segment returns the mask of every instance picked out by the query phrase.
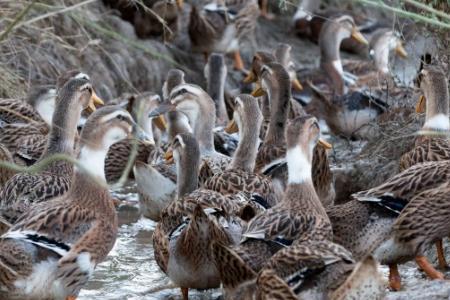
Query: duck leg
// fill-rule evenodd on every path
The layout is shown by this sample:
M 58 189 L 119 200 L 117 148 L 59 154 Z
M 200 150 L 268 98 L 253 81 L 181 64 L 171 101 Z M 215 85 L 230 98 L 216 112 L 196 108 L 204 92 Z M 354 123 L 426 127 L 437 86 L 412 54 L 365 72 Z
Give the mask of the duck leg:
M 415 260 L 419 267 L 432 279 L 442 279 L 444 278 L 444 274 L 438 271 L 433 267 L 425 256 L 416 256 Z
M 233 53 L 234 55 L 234 68 L 242 71 L 244 69 L 244 65 L 240 54 L 240 51 L 238 50 Z
M 189 299 L 188 294 L 188 288 L 181 288 L 181 289 L 183 300 L 187 300 Z
M 264 18 L 268 20 L 270 20 L 274 19 L 274 15 L 269 13 L 268 10 L 268 0 L 261 0 L 261 4 L 260 15 Z
M 398 270 L 398 265 L 396 264 L 389 264 L 389 286 L 392 290 L 397 291 L 399 291 L 401 287 L 401 277 Z
M 65 298 L 67 299 L 65 300 L 76 300 L 76 296 L 69 296 Z
M 441 270 L 444 270 L 448 268 L 448 265 L 446 261 L 444 252 L 442 239 L 436 242 L 437 255 L 438 259 L 439 267 Z

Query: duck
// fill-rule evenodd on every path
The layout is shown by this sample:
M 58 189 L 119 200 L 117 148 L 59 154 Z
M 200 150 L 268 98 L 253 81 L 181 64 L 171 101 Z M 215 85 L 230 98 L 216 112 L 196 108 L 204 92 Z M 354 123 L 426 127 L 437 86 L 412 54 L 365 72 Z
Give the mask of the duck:
M 183 9 L 183 0 L 161 0 L 157 1 L 151 1 L 147 6 L 147 8 L 142 7 L 138 7 L 134 15 L 134 26 L 136 34 L 139 38 L 144 39 L 150 37 L 161 36 L 164 42 L 173 40 L 178 32 L 179 22 L 179 17 Z M 148 10 L 149 7 L 151 11 Z
M 261 87 L 255 90 L 252 94 L 256 95 L 267 94 L 269 105 L 270 103 L 270 119 L 268 128 L 263 142 L 258 151 L 255 168 L 255 172 L 263 173 L 277 179 L 277 190 L 284 190 L 287 174 L 285 157 L 286 149 L 284 135 L 284 131 L 288 117 L 289 107 L 291 102 L 291 91 L 289 74 L 281 64 L 272 62 L 261 67 L 260 75 L 261 81 Z M 333 202 L 335 197 L 334 184 L 334 178 L 329 168 L 328 157 L 326 151 L 332 146 L 321 138 L 319 144 L 314 148 L 313 163 L 314 185 L 319 193 L 324 205 L 329 205 Z M 301 114 L 306 115 L 302 109 Z
M 178 23 L 179 15 L 182 13 L 184 1 L 182 0 L 145 0 L 137 5 L 130 5 L 130 3 L 126 1 L 119 1 L 103 0 L 104 4 L 118 11 L 122 19 L 126 20 L 133 25 L 136 34 L 138 38 L 143 39 L 154 37 L 162 37 L 163 41 L 169 41 L 173 40 L 177 33 L 179 24 Z
M 320 9 L 321 1 L 309 0 L 302 0 L 293 16 L 293 23 L 294 31 L 298 36 L 307 38 L 313 42 L 318 43 L 320 39 L 320 33 L 327 20 L 344 15 L 349 15 L 355 19 L 358 29 L 367 34 L 371 33 L 378 28 L 380 24 L 364 15 L 355 13 L 350 10 L 326 9 Z M 338 48 L 351 53 L 360 54 L 366 50 L 366 45 L 361 44 L 350 38 L 345 38 Z
M 370 39 L 369 46 L 369 54 L 372 59 L 370 62 L 363 60 L 364 61 L 348 59 L 342 61 L 343 68 L 356 79 L 355 85 L 361 87 L 389 90 L 389 93 L 393 93 L 394 95 L 402 91 L 391 72 L 389 62 L 390 58 L 390 54 L 393 50 L 397 56 L 403 59 L 408 58 L 408 54 L 403 45 L 403 43 L 399 33 L 391 29 L 385 28 L 380 28 L 374 32 Z
M 227 74 L 227 67 L 225 61 L 224 55 L 220 53 L 212 53 L 208 58 L 207 63 L 204 68 L 204 74 L 207 86 L 206 91 L 214 101 L 216 110 L 216 122 L 214 132 L 214 146 L 217 151 L 225 155 L 230 156 L 236 151 L 237 141 L 235 138 L 224 131 L 224 126 L 228 123 L 229 119 L 225 99 L 225 89 Z
M 394 223 L 405 207 L 419 194 L 428 190 L 433 190 L 446 183 L 450 180 L 450 174 L 449 169 L 450 161 L 443 160 L 426 162 L 417 164 L 393 176 L 381 185 L 372 188 L 352 195 L 352 199 L 346 203 L 332 206 L 327 208 L 327 213 L 333 226 L 334 241 L 352 252 L 354 258 L 358 260 L 370 253 L 382 264 L 389 266 L 389 287 L 393 290 L 399 290 L 401 286 L 401 279 L 397 265 L 414 259 L 414 253 L 408 248 L 396 245 L 391 237 Z M 430 274 L 434 276 L 435 272 Z
M 384 295 L 384 283 L 379 273 L 377 261 L 370 255 L 357 263 L 353 260 L 350 252 L 343 247 L 330 241 L 311 241 L 297 244 L 281 250 L 274 255 L 260 272 L 256 273 L 251 269 L 235 254 L 231 248 L 218 244 L 213 244 L 213 254 L 223 282 L 224 299 L 274 299 L 269 297 L 280 297 L 276 299 L 346 299 L 361 298 L 382 299 Z
M 213 174 L 220 172 L 225 169 L 230 162 L 231 158 L 215 151 L 214 144 L 213 132 L 215 121 L 215 109 L 214 102 L 210 96 L 199 86 L 192 84 L 182 84 L 177 86 L 171 91 L 170 98 L 170 102 L 162 104 L 156 109 L 150 113 L 150 117 L 155 117 L 170 111 L 176 110 L 184 114 L 188 118 L 190 127 L 200 146 L 202 161 L 200 180 L 202 183 Z
M 376 30 L 370 38 L 369 45 L 369 54 L 373 61 L 370 64 L 364 61 L 355 63 L 355 60 L 343 60 L 344 67 L 351 73 L 358 75 L 369 72 L 376 71 L 385 74 L 389 73 L 390 71 L 389 61 L 391 52 L 394 51 L 395 54 L 401 58 L 408 58 L 408 53 L 404 47 L 403 42 L 400 36 L 400 33 L 394 30 L 387 28 L 381 28 Z M 353 62 L 353 66 L 350 64 Z
M 258 138 L 259 129 L 262 123 L 262 114 L 258 105 L 258 100 L 250 95 L 242 94 L 236 97 L 234 106 L 235 110 L 233 119 L 226 128 L 227 133 L 240 132 L 240 137 L 238 147 L 231 161 L 226 170 L 216 174 L 206 180 L 203 185 L 204 188 L 218 192 L 225 195 L 241 192 L 256 193 L 264 199 L 268 206 L 272 206 L 276 204 L 279 195 L 275 195 L 275 189 L 272 184 L 271 179 L 261 174 L 254 173 L 254 167 L 259 145 Z
M 449 118 L 449 99 L 447 78 L 441 68 L 436 66 L 426 66 L 420 73 L 420 87 L 423 94 L 419 98 L 416 108 L 417 113 L 425 113 L 425 121 L 415 140 L 415 147 L 400 157 L 400 171 L 406 170 L 413 165 L 423 162 L 431 161 L 450 160 L 450 142 L 448 138 L 448 133 L 450 129 Z
M 374 91 L 370 88 L 366 89 L 355 86 L 355 80 L 346 74 L 343 70 L 342 63 L 339 52 L 338 46 L 344 37 L 353 37 L 362 43 L 369 43 L 356 28 L 353 19 L 349 16 L 343 16 L 332 19 L 326 22 L 321 32 L 320 41 L 321 56 L 320 69 L 300 76 L 300 80 L 308 82 L 310 87 L 307 93 L 312 93 L 312 98 L 302 99 L 307 104 L 305 108 L 306 112 L 315 115 L 319 118 L 325 120 L 332 133 L 354 139 L 363 139 L 371 135 L 371 129 L 368 124 L 382 114 L 386 112 L 389 106 L 384 100 L 378 97 Z M 354 86 L 349 89 L 345 82 L 349 82 Z
M 153 236 L 155 259 L 161 269 L 176 285 L 181 287 L 183 299 L 188 299 L 188 288 L 204 289 L 215 288 L 220 285 L 220 279 L 212 261 L 210 246 L 214 241 L 227 245 L 236 243 L 240 237 L 241 225 L 239 219 L 232 217 L 239 213 L 244 202 L 240 196 L 226 196 L 214 191 L 203 189 L 198 189 L 198 176 L 192 176 L 200 167 L 200 150 L 198 142 L 192 134 L 186 133 L 177 135 L 171 144 L 171 149 L 177 168 L 177 198 L 162 211 L 162 217 L 155 230 Z
M 189 18 L 188 32 L 193 51 L 201 53 L 208 57 L 210 53 L 215 52 L 226 53 L 233 52 L 234 58 L 234 68 L 238 70 L 243 70 L 244 66 L 239 49 L 239 40 L 246 36 L 252 36 L 255 28 L 257 19 L 259 15 L 258 3 L 254 0 L 249 1 L 238 1 L 238 3 L 231 3 L 227 5 L 226 1 L 213 2 L 205 6 L 200 10 L 194 5 L 191 10 Z
M 16 163 L 29 166 L 35 163 L 41 156 L 45 149 L 47 141 L 47 136 L 50 132 L 51 122 L 55 109 L 57 98 L 54 91 L 58 92 L 66 82 L 72 78 L 78 78 L 90 80 L 88 75 L 77 70 L 71 70 L 61 73 L 57 80 L 55 89 L 44 87 L 42 92 L 31 92 L 29 96 L 28 102 L 33 104 L 35 109 L 40 117 L 38 121 L 21 122 L 6 124 L 0 128 L 1 137 L 0 142 L 4 144 L 11 152 Z M 96 105 L 103 105 L 104 103 L 94 92 L 93 99 L 93 104 L 87 108 L 87 111 L 93 111 Z M 20 111 L 15 113 L 21 113 Z
M 448 86 L 445 74 L 440 67 L 430 65 L 424 67 L 419 74 L 420 80 L 420 87 L 423 93 L 419 98 L 416 108 L 417 113 L 426 113 L 424 124 L 416 137 L 414 147 L 400 158 L 400 171 L 405 170 L 414 165 L 422 162 L 450 160 L 450 143 L 447 135 L 449 130 L 448 111 L 449 103 Z M 436 244 L 439 265 L 441 269 L 445 269 L 447 266 L 441 239 Z
M 148 114 L 162 102 L 158 94 L 150 92 L 135 96 L 132 96 L 129 100 L 130 109 L 134 120 L 137 120 L 140 135 L 139 139 L 141 142 L 137 145 L 135 161 L 141 161 L 146 162 L 151 161 L 159 156 L 153 133 L 153 125 L 154 123 L 164 129 L 165 125 L 165 121 L 162 116 L 152 121 L 152 119 L 148 118 Z M 116 182 L 122 175 L 125 170 L 131 155 L 134 141 L 130 140 L 123 140 L 111 146 L 108 152 L 105 163 L 105 172 L 108 183 Z M 132 177 L 133 173 L 131 171 L 130 176 Z
M 185 72 L 179 69 L 170 69 L 167 74 L 166 79 L 163 84 L 162 91 L 163 102 L 164 101 L 168 101 L 170 96 L 170 94 L 173 88 L 181 84 L 185 84 L 186 83 L 185 78 Z
M 177 188 L 177 178 L 176 169 L 159 160 L 153 161 L 149 161 L 137 160 L 133 168 L 133 173 L 136 181 L 140 212 L 145 217 L 155 221 L 160 221 L 162 210 L 175 199 Z M 171 142 L 178 134 L 185 133 L 192 133 L 192 129 L 186 114 L 176 110 L 165 112 L 164 117 L 166 121 L 166 129 L 165 134 L 167 141 L 162 142 L 160 147 L 163 152 L 167 151 Z M 162 88 L 163 103 L 170 103 L 170 92 L 177 86 L 185 83 L 185 73 L 179 69 L 170 69 Z M 159 131 L 158 127 L 153 130 Z M 162 117 L 160 114 L 157 118 Z
M 33 203 L 43 202 L 49 199 L 63 195 L 69 189 L 70 181 L 72 177 L 73 169 L 71 163 L 64 161 L 53 161 L 38 173 L 19 173 L 10 178 L 5 184 L 0 192 L 0 215 L 11 223 Z M 53 115 L 51 128 L 48 136 L 46 149 L 41 158 L 41 160 L 47 159 L 56 154 L 63 154 L 73 158 L 74 153 L 75 139 L 77 132 L 77 125 L 83 110 L 90 106 L 95 107 L 94 103 L 95 95 L 91 82 L 85 77 L 75 77 L 66 82 L 58 93 L 55 110 Z
M 210 95 L 214 102 L 216 109 L 216 126 L 224 126 L 229 122 L 228 117 L 226 109 L 224 96 L 226 79 L 227 75 L 227 68 L 223 54 L 217 53 L 212 53 L 208 58 L 207 63 L 204 68 L 204 75 L 206 80 L 207 86 L 206 92 Z
M 100 109 L 91 115 L 87 121 L 81 134 L 79 165 L 74 168 L 72 184 L 68 192 L 60 197 L 44 202 L 33 204 L 8 231 L 0 236 L 0 247 L 2 255 L 0 267 L 0 297 L 6 299 L 76 299 L 81 289 L 92 277 L 97 265 L 106 259 L 116 240 L 118 228 L 118 220 L 111 196 L 107 188 L 103 165 L 108 149 L 112 144 L 125 138 L 132 133 L 133 121 L 129 113 L 117 106 L 109 106 Z M 76 82 L 69 81 L 70 86 Z
M 288 166 L 288 184 L 283 197 L 279 203 L 252 218 L 244 228 L 239 246 L 234 248 L 237 254 L 256 272 L 260 271 L 269 258 L 279 250 L 298 240 L 321 240 L 326 239 L 331 240 L 332 236 L 331 224 L 313 186 L 311 169 L 313 150 L 319 139 L 320 131 L 317 118 L 307 115 L 289 121 L 286 131 L 286 159 Z

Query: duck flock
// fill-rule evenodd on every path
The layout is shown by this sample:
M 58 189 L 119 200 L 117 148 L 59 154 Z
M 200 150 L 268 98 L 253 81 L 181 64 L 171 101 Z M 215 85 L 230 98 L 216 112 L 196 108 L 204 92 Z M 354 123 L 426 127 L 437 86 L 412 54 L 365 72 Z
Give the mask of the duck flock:
M 168 72 L 161 93 L 147 91 L 105 104 L 97 95 L 89 75 L 77 70 L 62 72 L 53 86 L 34 89 L 27 99 L 0 99 L 0 299 L 75 299 L 114 246 L 118 234 L 117 201 L 111 195 L 107 185 L 126 179 L 135 179 L 142 216 L 157 222 L 153 237 L 154 257 L 159 267 L 181 291 L 183 299 L 188 299 L 189 289 L 223 289 L 223 299 L 382 299 L 388 289 L 396 291 L 402 288 L 398 265 L 412 261 L 431 279 L 444 279 L 439 269 L 447 267 L 442 240 L 450 234 L 450 186 L 449 97 L 448 80 L 440 64 L 423 62 L 416 76 L 417 114 L 425 113 L 425 121 L 414 139 L 414 146 L 400 158 L 399 172 L 380 185 L 353 194 L 343 203 L 335 204 L 335 175 L 330 168 L 328 153 L 333 146 L 320 135 L 326 130 L 331 135 L 364 140 L 376 130 L 370 124 L 382 119 L 395 121 L 402 109 L 391 109 L 383 91 L 389 88 L 392 95 L 410 95 L 391 73 L 390 56 L 408 57 L 400 35 L 391 28 L 368 25 L 366 20 L 349 12 L 319 9 L 318 1 L 303 1 L 294 17 L 296 32 L 320 44 L 320 65 L 314 69 L 298 69 L 291 56 L 293 48 L 286 43 L 268 51 L 256 51 L 249 63 L 240 57 L 240 40 L 254 31 L 259 16 L 270 18 L 267 1 L 241 0 L 226 0 L 192 7 L 189 14 L 188 33 L 194 55 L 204 55 L 206 88 L 186 81 L 183 69 L 173 69 Z M 177 31 L 182 1 L 162 0 L 148 5 L 166 22 L 164 26 L 154 20 L 155 16 L 123 1 L 104 1 L 135 26 L 139 37 L 158 35 L 169 41 Z M 235 67 L 242 75 L 241 88 L 232 92 L 224 90 L 228 75 L 225 53 L 232 53 Z M 360 47 L 370 50 L 371 60 L 341 59 L 340 49 L 352 50 Z M 431 264 L 425 252 L 432 245 L 436 246 L 439 267 Z M 379 272 L 379 263 L 389 267 L 388 283 Z

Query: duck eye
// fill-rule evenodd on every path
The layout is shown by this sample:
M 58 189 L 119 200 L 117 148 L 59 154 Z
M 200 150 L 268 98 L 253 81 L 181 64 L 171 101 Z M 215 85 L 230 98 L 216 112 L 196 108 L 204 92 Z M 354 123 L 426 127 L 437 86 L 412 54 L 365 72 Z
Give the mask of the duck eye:
M 119 115 L 116 117 L 118 120 L 125 121 L 126 121 L 126 117 L 123 115 Z

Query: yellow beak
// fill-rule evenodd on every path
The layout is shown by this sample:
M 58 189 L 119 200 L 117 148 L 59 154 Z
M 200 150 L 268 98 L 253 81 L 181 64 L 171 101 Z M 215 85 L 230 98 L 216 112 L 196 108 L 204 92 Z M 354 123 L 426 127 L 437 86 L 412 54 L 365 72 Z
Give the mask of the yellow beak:
M 154 124 L 161 130 L 164 131 L 167 129 L 167 124 L 163 115 L 160 115 L 153 119 Z
M 255 88 L 252 92 L 251 95 L 254 97 L 259 97 L 265 95 L 266 93 L 259 83 L 257 83 Z
M 165 160 L 167 164 L 173 164 L 174 162 L 173 153 L 174 152 L 170 149 L 166 151 L 164 156 L 165 158 Z
M 253 72 L 255 71 L 250 71 L 244 79 L 243 82 L 247 84 L 250 83 L 256 82 L 257 81 L 257 77 L 255 73 Z
M 90 112 L 94 112 L 96 109 L 96 105 L 104 105 L 104 101 L 96 95 L 95 91 L 92 91 L 92 93 L 87 109 Z
M 426 100 L 425 96 L 421 95 L 419 98 L 418 102 L 417 102 L 415 110 L 416 110 L 416 113 L 424 113 L 426 109 Z
M 367 40 L 356 27 L 353 27 L 351 35 L 352 38 L 361 43 L 365 45 L 367 45 L 369 44 Z
M 303 89 L 303 87 L 298 79 L 294 79 L 292 82 L 292 86 L 294 90 L 298 91 L 302 91 Z
M 326 141 L 320 138 L 319 139 L 318 144 L 325 148 L 326 149 L 332 149 L 332 145 Z
M 401 42 L 399 42 L 396 47 L 395 50 L 398 55 L 403 58 L 407 58 L 408 56 L 408 54 L 404 48 Z
M 224 130 L 225 130 L 226 133 L 231 134 L 235 133 L 239 131 L 237 124 L 233 118 L 227 125 Z

